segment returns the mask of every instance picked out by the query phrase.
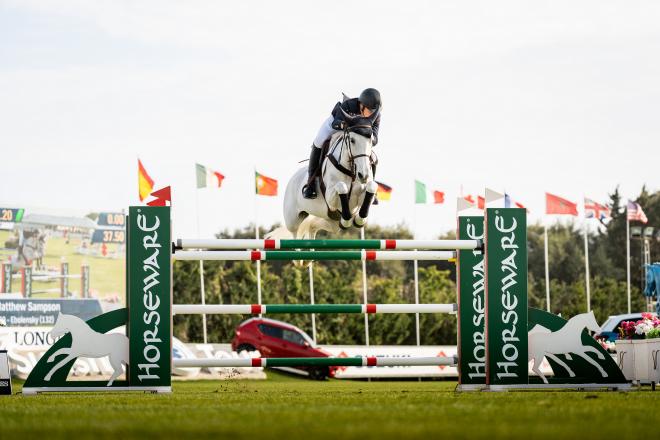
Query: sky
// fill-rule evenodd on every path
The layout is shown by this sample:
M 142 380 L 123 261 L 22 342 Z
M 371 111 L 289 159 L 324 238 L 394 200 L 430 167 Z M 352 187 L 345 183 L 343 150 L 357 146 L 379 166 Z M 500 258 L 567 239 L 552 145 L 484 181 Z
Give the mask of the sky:
M 279 180 L 282 195 L 288 178 L 300 167 L 321 124 L 343 92 L 354 97 L 367 86 L 380 89 L 383 99 L 378 179 L 394 188 L 391 200 L 372 209 L 370 221 L 381 225 L 408 224 L 420 238 L 432 238 L 455 227 L 456 196 L 483 193 L 485 187 L 507 192 L 530 209 L 530 222 L 543 220 L 545 191 L 579 202 L 584 196 L 603 202 L 618 185 L 623 196 L 635 198 L 645 183 L 650 190 L 660 190 L 657 168 L 660 157 L 660 4 L 656 1 L 343 1 L 324 3 L 305 1 L 168 1 L 0 0 L 0 148 L 3 178 L 0 187 L 0 206 L 83 214 L 94 211 L 119 211 L 137 203 L 137 158 L 141 159 L 157 186 L 173 186 L 175 235 L 208 237 L 222 229 L 282 221 L 282 197 L 254 197 L 254 169 Z M 222 172 L 226 177 L 221 190 L 195 190 L 195 162 Z M 414 179 L 447 194 L 444 205 L 414 205 Z

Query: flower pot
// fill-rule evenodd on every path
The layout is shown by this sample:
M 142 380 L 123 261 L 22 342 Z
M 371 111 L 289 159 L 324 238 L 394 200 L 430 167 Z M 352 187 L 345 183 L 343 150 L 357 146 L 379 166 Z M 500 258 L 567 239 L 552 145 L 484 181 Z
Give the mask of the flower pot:
M 643 339 L 641 340 L 633 340 L 634 362 L 634 372 L 635 380 L 642 382 L 650 382 L 649 375 L 649 363 L 648 359 L 650 358 L 649 347 L 649 340 Z
M 660 338 L 648 339 L 648 362 L 647 360 L 648 367 L 649 381 L 656 383 L 660 383 Z
M 621 369 L 626 379 L 631 381 L 635 380 L 635 353 L 633 347 L 633 341 L 629 340 L 617 340 L 616 343 L 617 360 L 619 368 Z

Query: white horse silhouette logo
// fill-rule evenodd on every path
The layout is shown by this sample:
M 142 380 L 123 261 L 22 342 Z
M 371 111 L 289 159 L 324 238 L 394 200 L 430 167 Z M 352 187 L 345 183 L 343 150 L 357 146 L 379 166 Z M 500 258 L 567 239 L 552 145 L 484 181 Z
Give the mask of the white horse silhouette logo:
M 572 360 L 571 353 L 579 356 L 597 368 L 603 377 L 609 377 L 604 369 L 592 358 L 585 353 L 595 353 L 599 359 L 604 360 L 605 356 L 594 347 L 582 344 L 581 335 L 584 328 L 596 332 L 600 330 L 592 310 L 591 312 L 580 314 L 570 318 L 560 330 L 553 332 L 538 324 L 528 332 L 529 345 L 528 354 L 528 359 L 534 361 L 532 370 L 547 384 L 547 380 L 539 368 L 544 357 L 547 357 L 566 369 L 570 377 L 576 377 L 574 373 L 565 362 L 560 359 L 555 355 L 564 355 L 566 359 Z
M 69 362 L 79 357 L 98 358 L 109 356 L 109 360 L 114 371 L 107 385 L 111 386 L 115 379 L 124 372 L 122 364 L 127 365 L 129 356 L 129 340 L 127 336 L 119 333 L 111 333 L 105 334 L 94 331 L 86 322 L 76 316 L 59 313 L 55 326 L 50 332 L 51 337 L 57 338 L 70 332 L 72 337 L 71 347 L 59 349 L 47 359 L 48 364 L 54 362 L 57 357 L 63 355 L 67 355 L 55 365 L 43 379 L 49 381 L 54 373 Z

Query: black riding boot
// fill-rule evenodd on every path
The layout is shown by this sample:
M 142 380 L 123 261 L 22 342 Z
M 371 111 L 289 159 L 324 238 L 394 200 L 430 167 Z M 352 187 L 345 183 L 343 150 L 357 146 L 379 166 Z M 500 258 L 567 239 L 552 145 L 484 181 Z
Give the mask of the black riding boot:
M 320 164 L 321 152 L 321 148 L 317 148 L 314 144 L 312 146 L 308 166 L 308 179 L 307 184 L 303 187 L 302 191 L 304 198 L 313 199 L 317 197 L 316 184 L 315 180 L 317 171 Z

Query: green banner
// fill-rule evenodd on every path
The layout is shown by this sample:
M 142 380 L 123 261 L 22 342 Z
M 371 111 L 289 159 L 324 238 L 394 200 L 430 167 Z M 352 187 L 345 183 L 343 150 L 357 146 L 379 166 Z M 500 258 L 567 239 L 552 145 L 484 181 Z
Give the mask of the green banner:
M 27 266 L 22 269 L 21 294 L 22 292 L 23 297 L 28 298 L 32 296 L 32 267 Z
M 12 275 L 12 269 L 11 264 L 7 263 L 3 263 L 1 266 L 2 274 L 2 282 L 0 288 L 0 293 L 11 293 Z
M 517 208 L 487 208 L 486 213 L 486 257 L 487 277 L 486 281 L 487 347 L 488 356 L 486 369 L 487 373 L 487 384 L 492 385 L 528 384 L 527 282 L 526 210 Z
M 458 324 L 459 381 L 460 385 L 480 385 L 486 383 L 486 355 L 485 336 L 484 257 L 480 250 L 460 250 L 458 254 L 457 270 L 458 282 L 458 303 L 459 307 Z M 484 216 L 465 216 L 458 218 L 458 239 L 484 240 Z
M 130 207 L 128 222 L 128 247 L 127 258 L 129 326 L 128 334 L 130 341 L 129 381 L 131 387 L 169 387 L 171 383 L 171 357 L 172 353 L 171 334 L 171 233 L 170 207 Z

